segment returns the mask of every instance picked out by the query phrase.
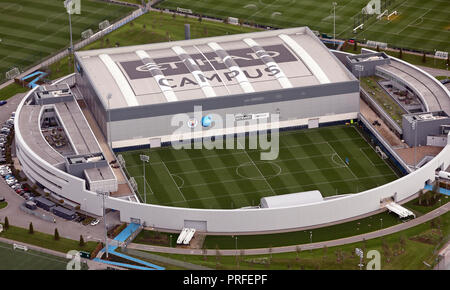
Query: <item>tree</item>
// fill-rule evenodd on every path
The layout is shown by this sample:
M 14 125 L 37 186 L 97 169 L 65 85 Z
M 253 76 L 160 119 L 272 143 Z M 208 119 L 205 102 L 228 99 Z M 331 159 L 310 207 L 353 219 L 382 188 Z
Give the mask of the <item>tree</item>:
M 399 53 L 399 59 L 402 59 L 403 57 L 403 52 L 402 48 L 400 48 Z
M 80 247 L 84 247 L 85 245 L 85 243 L 84 239 L 82 235 L 80 235 L 80 239 L 79 244 Z
M 7 230 L 8 230 L 9 226 L 9 222 L 8 217 L 5 217 L 4 225 L 4 229 Z
M 379 52 L 380 50 L 379 45 L 376 46 L 376 51 Z
M 54 235 L 54 240 L 58 241 L 60 239 L 58 230 L 59 229 L 55 228 Z
M 201 24 L 202 20 L 202 16 L 201 14 L 198 18 L 198 20 Z
M 176 14 L 175 11 L 172 15 L 172 18 L 175 19 L 176 18 Z
M 450 64 L 450 54 L 447 58 L 447 63 L 446 61 L 448 67 Z
M 357 51 L 357 47 L 358 47 L 356 39 L 354 42 L 353 49 L 355 51 Z
M 34 232 L 33 226 L 32 222 L 30 222 L 29 229 L 29 234 L 33 234 Z
M 426 54 L 427 53 L 423 52 L 422 61 L 424 63 L 426 63 Z

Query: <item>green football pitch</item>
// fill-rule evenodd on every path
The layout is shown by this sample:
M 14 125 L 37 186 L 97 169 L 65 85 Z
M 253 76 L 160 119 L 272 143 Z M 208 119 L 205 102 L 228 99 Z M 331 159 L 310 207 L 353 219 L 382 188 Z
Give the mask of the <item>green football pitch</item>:
M 62 49 L 69 46 L 70 40 L 68 15 L 63 5 L 63 0 L 0 0 L 0 81 L 5 79 L 5 72 L 14 67 L 23 70 Z M 112 4 L 106 2 L 87 0 L 81 0 L 81 13 L 72 15 L 72 24 L 73 40 L 77 41 L 81 39 L 81 32 L 90 29 L 97 32 L 99 23 L 104 20 L 108 20 L 112 22 L 124 16 L 133 10 L 133 8 Z
M 67 264 L 69 260 L 43 253 L 31 250 L 25 251 L 17 249 L 13 251 L 13 246 L 9 244 L 0 243 L 0 270 L 65 270 Z
M 234 139 L 236 149 L 176 149 L 170 146 L 152 149 L 121 152 L 126 164 L 126 170 L 129 175 L 135 178 L 141 200 L 155 204 L 182 207 L 227 209 L 258 205 L 262 197 L 314 190 L 320 190 L 323 196 L 328 196 L 360 192 L 395 180 L 397 176 L 385 161 L 381 159 L 378 155 L 362 137 L 355 127 L 343 125 L 313 129 L 279 132 L 279 152 L 277 160 L 261 161 L 260 149 L 248 149 L 248 141 Z M 140 159 L 140 154 L 150 155 L 150 160 L 146 167 L 146 199 L 144 195 L 143 163 Z M 245 149 L 236 145 L 246 144 Z M 344 162 L 348 158 L 348 164 Z
M 363 29 L 354 34 L 354 19 L 369 2 L 369 0 L 325 0 L 321 1 L 313 0 L 201 0 L 194 1 L 175 0 L 166 0 L 160 3 L 158 7 L 174 9 L 178 7 L 191 9 L 194 13 L 217 17 L 223 19 L 230 16 L 242 19 L 247 22 L 281 28 L 303 26 L 308 26 L 313 30 L 332 35 L 333 31 L 333 2 L 337 2 L 336 11 L 336 38 L 356 38 L 360 40 L 371 40 L 389 43 L 394 46 L 422 50 L 434 51 L 434 49 L 445 51 L 450 51 L 450 1 L 444 0 L 391 0 L 391 5 L 387 7 L 389 13 L 397 11 L 398 15 L 389 19 L 383 17 L 378 20 L 376 16 L 372 16 L 366 23 Z

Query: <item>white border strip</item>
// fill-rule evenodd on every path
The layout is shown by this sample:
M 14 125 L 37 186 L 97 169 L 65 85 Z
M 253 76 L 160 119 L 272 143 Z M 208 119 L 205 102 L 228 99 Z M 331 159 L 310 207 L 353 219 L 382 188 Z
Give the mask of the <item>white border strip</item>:
M 303 61 L 304 61 L 307 66 L 311 71 L 316 78 L 318 79 L 321 84 L 328 83 L 330 83 L 330 81 L 324 72 L 314 59 L 310 56 L 306 50 L 302 47 L 293 39 L 288 35 L 284 34 L 281 34 L 277 36 L 282 39 L 301 59 Z
M 282 88 L 292 88 L 293 86 L 282 70 L 278 65 L 276 62 L 272 61 L 264 64 L 269 68 L 274 67 L 279 71 L 278 73 L 274 75 L 275 77 L 279 82 Z M 250 38 L 246 38 L 242 40 L 246 43 L 246 44 L 252 48 L 256 46 L 260 46 L 256 41 Z
M 119 88 L 126 101 L 129 106 L 137 106 L 139 105 L 135 95 L 128 82 L 119 68 L 109 55 L 105 54 L 100 54 L 99 57 L 103 62 L 111 74 Z
M 151 62 L 147 64 L 146 65 L 159 87 L 163 93 L 167 101 L 170 102 L 178 101 L 178 100 L 176 95 L 171 86 L 165 86 L 161 85 L 161 82 L 168 84 L 168 81 L 159 69 L 156 63 L 153 62 L 150 57 L 148 53 L 143 50 L 139 50 L 135 52 L 140 58 L 143 62 L 146 58 L 151 60 Z M 155 70 L 160 74 L 154 74 L 150 71 Z
M 194 70 L 196 71 L 191 71 L 191 75 L 192 74 L 204 93 L 207 98 L 216 96 L 216 94 L 214 90 L 207 80 L 202 71 L 198 70 Z M 182 47 L 178 46 L 173 46 L 172 49 L 175 53 L 179 56 L 184 54 L 189 56 L 188 61 L 189 61 L 191 65 L 197 65 L 195 62 L 187 53 Z
M 231 71 L 236 71 L 239 73 L 236 75 L 236 79 L 245 93 L 250 93 L 255 92 L 255 90 L 242 71 L 239 66 L 235 65 L 228 68 Z M 216 52 L 217 51 L 221 51 L 219 50 L 226 51 L 216 42 L 210 42 L 209 41 L 208 46 Z M 227 58 L 232 58 L 228 55 L 222 60 L 224 64 Z

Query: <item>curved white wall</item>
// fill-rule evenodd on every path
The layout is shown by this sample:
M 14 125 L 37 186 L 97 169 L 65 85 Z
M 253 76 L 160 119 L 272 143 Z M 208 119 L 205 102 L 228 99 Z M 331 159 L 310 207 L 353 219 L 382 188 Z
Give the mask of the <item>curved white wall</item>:
M 135 203 L 111 197 L 106 201 L 108 208 L 119 210 L 122 222 L 130 222 L 130 218 L 138 218 L 147 225 L 165 229 L 180 230 L 184 227 L 185 220 L 206 221 L 208 232 L 246 232 L 284 230 L 333 222 L 368 213 L 380 209 L 380 199 L 396 195 L 397 200 L 400 201 L 411 196 L 423 188 L 427 180 L 434 180 L 435 169 L 440 166 L 444 169 L 450 165 L 450 142 L 439 154 L 424 166 L 416 171 L 383 186 L 356 194 L 312 204 L 291 207 L 271 209 L 248 209 L 226 210 L 196 209 L 169 207 L 147 204 Z M 101 200 L 96 194 L 85 189 L 85 181 L 81 179 L 70 175 L 52 166 L 34 153 L 24 141 L 18 123 L 22 106 L 32 92 L 30 92 L 22 101 L 18 107 L 15 120 L 16 144 L 18 148 L 18 157 L 23 166 L 25 173 L 45 186 L 50 185 L 49 180 L 62 188 L 52 187 L 56 193 L 80 204 L 82 209 L 97 215 L 102 215 Z M 33 162 L 40 165 L 35 166 Z

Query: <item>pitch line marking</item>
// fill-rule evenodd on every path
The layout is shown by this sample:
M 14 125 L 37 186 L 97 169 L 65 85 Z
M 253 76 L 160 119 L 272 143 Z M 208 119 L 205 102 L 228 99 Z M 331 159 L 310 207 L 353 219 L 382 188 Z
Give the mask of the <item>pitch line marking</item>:
M 181 190 L 178 186 L 173 177 L 170 171 L 164 162 L 163 160 L 162 162 L 172 180 L 177 188 L 179 192 L 183 198 L 185 202 L 187 201 Z
M 344 162 L 340 156 L 328 142 L 327 143 L 333 150 L 337 155 L 341 161 L 342 161 L 345 166 L 356 179 L 358 179 L 358 178 L 353 172 L 348 165 Z
M 261 175 L 273 193 L 275 196 L 276 194 L 272 187 L 267 180 L 255 163 L 248 153 L 246 149 L 244 148 L 246 147 L 242 147 L 245 149 L 243 149 L 249 159 L 253 164 Z M 237 142 L 242 146 L 242 145 L 239 140 L 238 138 Z
M 282 176 L 291 174 L 296 173 L 301 173 L 316 172 L 320 171 L 334 169 L 343 168 L 346 166 L 341 166 L 337 167 L 331 167 L 316 169 L 306 170 L 290 171 L 285 173 L 281 173 L 276 176 Z M 193 184 L 185 186 L 184 188 L 191 187 L 195 187 L 208 185 L 215 184 L 227 183 L 234 182 L 242 181 L 244 179 L 230 179 L 226 180 L 222 180 L 214 182 L 205 183 L 197 184 Z M 246 176 L 245 179 L 248 179 Z M 261 181 L 264 179 L 260 179 Z
M 400 34 L 402 32 L 418 20 L 423 17 L 433 9 L 428 9 L 426 12 L 417 18 L 409 24 L 403 28 L 403 29 L 396 33 L 396 35 Z
M 150 190 L 150 194 L 153 195 L 154 195 L 154 194 L 153 190 L 152 190 L 150 185 L 147 180 L 147 178 L 145 178 L 145 182 L 148 187 Z M 137 177 L 144 178 L 144 176 L 143 176 L 139 176 Z
M 339 139 L 321 142 L 312 143 L 306 144 L 300 144 L 292 145 L 280 146 L 280 149 L 284 149 L 300 147 L 311 146 L 325 144 L 328 142 L 339 141 L 343 141 L 360 140 L 360 138 L 348 138 L 344 139 Z M 208 154 L 205 156 L 178 159 L 165 161 L 165 163 L 170 163 L 175 162 L 180 163 L 180 161 L 188 161 L 200 159 L 204 159 L 215 158 L 219 157 L 219 155 L 215 154 Z M 234 155 L 245 154 L 245 152 L 239 151 L 235 151 L 237 152 L 227 153 L 221 154 L 220 156 L 225 156 Z M 157 162 L 151 162 L 149 163 L 153 165 L 156 164 L 162 164 L 163 161 L 159 161 Z M 136 167 L 142 165 L 133 165 L 129 166 L 125 167 L 131 168 Z M 260 152 L 264 150 L 259 149 L 255 149 L 254 152 Z M 134 152 L 132 153 L 128 153 L 131 154 L 135 154 L 138 152 Z M 288 144 L 283 141 L 281 141 L 285 144 Z M 166 149 L 172 149 L 170 148 L 163 148 Z
M 53 36 L 57 33 L 67 28 L 68 27 L 64 26 L 56 30 L 52 33 L 38 40 L 35 41 L 37 42 L 42 42 Z M 80 22 L 81 20 L 85 20 L 84 19 L 80 17 L 80 18 L 73 20 L 72 21 L 72 26 L 74 26 L 74 23 Z M 16 56 L 17 54 L 17 52 L 14 53 L 1 58 L 0 61 L 2 61 L 6 58 L 12 56 Z M 99 8 L 92 12 L 94 14 L 101 10 L 105 10 L 107 8 Z M 29 49 L 30 47 L 30 45 L 22 47 L 25 49 Z
M 330 153 L 332 154 L 328 154 L 310 155 L 305 157 L 293 158 L 279 159 L 270 161 L 270 162 L 275 163 L 281 163 L 287 161 L 301 160 L 305 160 L 320 157 L 324 157 L 331 156 L 336 153 Z M 184 171 L 176 172 L 172 172 L 172 174 L 181 174 L 186 175 L 184 174 L 199 173 L 204 172 L 211 171 L 211 169 L 195 169 L 197 170 Z M 236 164 L 237 165 L 219 167 L 215 167 L 214 170 L 233 168 L 234 168 L 240 164 Z M 128 166 L 129 168 L 142 167 L 141 165 L 134 165 L 132 166 Z M 152 163 L 155 164 L 160 164 L 158 163 Z M 204 159 L 208 159 L 210 158 L 206 158 Z
M 245 179 L 256 180 L 262 180 L 264 179 L 253 177 L 248 177 L 243 175 L 239 173 L 239 168 L 241 168 L 248 165 L 251 165 L 250 162 L 245 163 L 241 164 L 235 168 L 237 169 L 235 170 L 237 175 Z M 270 162 L 267 163 L 273 165 L 274 165 L 278 168 L 278 172 L 277 173 L 273 175 L 267 176 L 269 179 L 280 175 L 282 171 L 281 167 L 278 165 L 274 163 Z
M 387 162 L 386 160 L 382 159 L 386 165 L 393 173 L 397 178 L 399 178 L 402 176 L 399 176 L 397 172 L 391 168 L 391 167 Z M 363 140 L 365 140 L 364 136 L 355 128 L 354 129 L 356 130 Z M 374 148 L 370 147 L 377 155 L 378 157 L 378 155 Z
M 359 148 L 360 150 L 367 159 L 368 159 L 372 166 L 376 167 L 376 166 L 370 159 L 367 155 L 362 149 L 363 148 Z
M 182 183 L 179 187 L 180 189 L 183 188 L 183 187 L 185 183 L 184 179 L 176 174 L 171 174 L 174 176 L 178 178 L 182 181 Z
M 0 248 L 2 248 L 16 253 L 20 253 L 24 255 L 25 256 L 29 255 L 30 256 L 34 256 L 39 257 L 45 259 L 63 264 L 67 264 L 68 259 L 65 259 L 67 261 L 61 261 L 47 256 L 34 253 L 27 252 L 21 251 L 16 251 L 8 247 L 0 246 Z M 33 251 L 36 251 L 32 249 L 30 249 Z M 64 258 L 61 257 L 61 259 L 64 259 Z M 47 254 L 50 255 L 52 254 Z M 45 252 L 44 254 L 46 254 Z
M 334 183 L 339 182 L 347 182 L 355 180 L 355 178 L 348 178 L 350 179 L 345 179 L 333 181 L 321 182 L 309 184 L 300 184 L 275 188 L 273 189 L 280 190 L 292 188 L 304 187 L 314 185 L 321 185 Z M 248 192 L 244 192 L 233 194 L 216 195 L 214 196 L 195 199 L 190 199 L 186 201 L 189 201 L 205 200 L 233 196 L 238 196 L 256 193 L 266 192 L 270 192 L 269 188 L 264 190 L 261 190 Z M 365 177 L 361 177 L 356 179 L 356 180 L 365 179 L 371 179 L 381 177 L 395 176 L 395 174 L 391 173 L 390 174 L 376 175 Z M 169 205 L 177 203 L 182 203 L 182 201 L 176 201 L 178 202 L 166 203 L 160 204 L 163 205 Z

